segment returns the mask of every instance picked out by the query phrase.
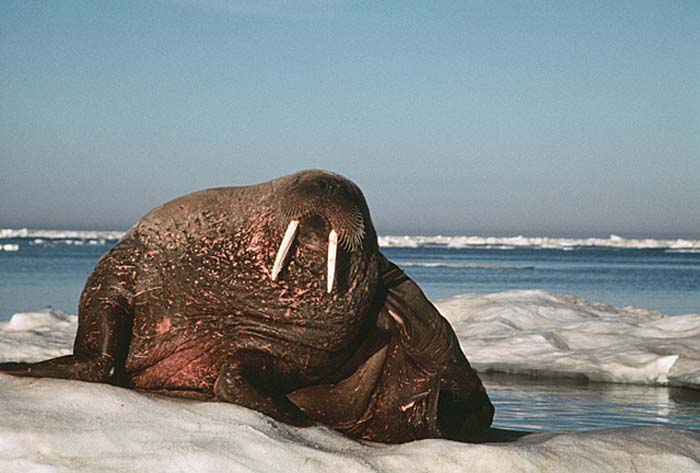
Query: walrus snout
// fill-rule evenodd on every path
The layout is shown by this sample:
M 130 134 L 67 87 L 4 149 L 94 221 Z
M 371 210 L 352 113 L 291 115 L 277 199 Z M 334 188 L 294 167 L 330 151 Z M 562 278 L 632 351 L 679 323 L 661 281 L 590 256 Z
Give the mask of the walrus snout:
M 287 227 L 291 220 L 299 220 L 311 215 L 317 215 L 325 219 L 337 234 L 339 244 L 348 251 L 353 251 L 362 247 L 366 229 L 366 222 L 369 222 L 369 212 L 364 197 L 358 187 L 351 181 L 340 175 L 324 171 L 313 170 L 299 172 L 285 178 L 278 192 L 282 200 L 278 215 L 279 223 L 281 228 Z
M 271 277 L 273 281 L 278 277 L 301 222 L 306 216 L 317 215 L 326 220 L 331 228 L 328 235 L 328 252 L 327 293 L 331 292 L 334 284 L 337 249 L 339 245 L 350 252 L 362 249 L 366 231 L 364 222 L 369 220 L 369 212 L 362 193 L 356 185 L 342 176 L 326 171 L 303 171 L 286 178 L 279 191 L 284 195 L 279 214 L 280 223 L 287 226 L 272 268 Z

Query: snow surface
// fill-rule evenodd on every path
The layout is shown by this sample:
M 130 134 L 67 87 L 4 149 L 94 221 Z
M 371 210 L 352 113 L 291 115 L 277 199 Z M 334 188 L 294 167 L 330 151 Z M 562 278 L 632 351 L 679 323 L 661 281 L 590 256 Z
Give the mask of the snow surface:
M 234 405 L 169 399 L 105 385 L 46 379 L 24 379 L 0 374 L 0 472 L 81 472 L 119 471 L 168 472 L 234 471 L 249 472 L 411 472 L 416 471 L 455 472 L 468 471 L 491 472 L 533 472 L 546 471 L 569 472 L 700 472 L 700 433 L 667 428 L 634 428 L 576 433 L 532 434 L 512 443 L 471 445 L 441 440 L 427 440 L 392 446 L 353 441 L 323 427 L 297 428 L 278 423 L 256 412 Z
M 394 446 L 355 442 L 323 427 L 300 429 L 280 424 L 258 413 L 233 405 L 171 399 L 105 385 L 58 380 L 19 378 L 0 374 L 0 471 L 151 471 L 235 471 L 258 472 L 323 471 L 440 471 L 509 472 L 513 471 L 614 472 L 700 471 L 700 433 L 663 427 L 632 428 L 573 433 L 562 432 L 530 435 L 508 444 L 467 445 L 441 440 L 429 440 Z M 512 291 L 485 295 L 461 295 L 436 303 L 443 314 L 451 320 L 471 363 L 479 369 L 560 376 L 582 376 L 603 381 L 700 386 L 700 314 L 669 317 L 640 308 L 620 309 L 574 297 L 535 291 Z M 0 361 L 34 361 L 70 353 L 78 318 L 50 309 L 16 314 L 8 321 L 0 323 Z

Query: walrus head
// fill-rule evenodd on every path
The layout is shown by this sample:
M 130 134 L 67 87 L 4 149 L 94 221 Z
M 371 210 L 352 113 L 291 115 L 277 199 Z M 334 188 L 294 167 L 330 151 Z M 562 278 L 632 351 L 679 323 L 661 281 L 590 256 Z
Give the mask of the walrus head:
M 359 251 L 366 247 L 367 234 L 376 239 L 371 224 L 368 207 L 360 189 L 352 182 L 341 176 L 330 172 L 313 170 L 315 171 L 304 171 L 286 177 L 277 191 L 283 199 L 278 211 L 277 220 L 286 230 L 275 259 L 271 275 L 272 281 L 276 279 L 282 268 L 288 252 L 293 242 L 301 221 L 306 217 L 319 216 L 327 221 L 331 229 L 328 236 L 328 264 L 327 293 L 332 291 L 335 275 L 336 257 L 338 245 L 348 252 Z

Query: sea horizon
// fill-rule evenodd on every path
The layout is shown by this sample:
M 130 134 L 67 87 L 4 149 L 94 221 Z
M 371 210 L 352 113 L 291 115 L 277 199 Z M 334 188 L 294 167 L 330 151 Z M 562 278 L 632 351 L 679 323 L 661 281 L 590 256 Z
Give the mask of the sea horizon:
M 429 232 L 416 229 L 390 228 L 380 228 L 376 229 L 378 237 L 469 237 L 492 238 L 512 238 L 523 237 L 527 238 L 574 239 L 582 240 L 589 239 L 614 239 L 621 238 L 627 240 L 677 240 L 700 241 L 700 232 L 674 232 L 652 231 L 645 232 L 629 231 L 571 231 L 563 230 L 559 231 L 519 230 L 484 230 L 442 231 L 438 229 Z M 130 227 L 118 226 L 55 226 L 48 225 L 44 226 L 26 226 L 0 227 L 0 239 L 21 238 L 63 238 L 67 233 L 77 238 L 89 238 L 93 234 L 101 235 L 100 238 L 117 239 L 127 232 Z

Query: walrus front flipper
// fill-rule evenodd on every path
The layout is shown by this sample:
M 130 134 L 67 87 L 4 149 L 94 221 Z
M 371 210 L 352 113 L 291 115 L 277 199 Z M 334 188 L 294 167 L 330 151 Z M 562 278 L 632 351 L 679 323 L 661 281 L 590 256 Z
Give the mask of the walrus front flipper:
M 106 381 L 110 375 L 110 371 L 113 364 L 110 358 L 102 356 L 84 356 L 69 355 L 35 363 L 4 363 L 0 364 L 0 371 L 9 374 L 17 376 L 34 377 L 42 377 L 68 379 L 99 382 Z
M 222 367 L 214 386 L 214 394 L 219 400 L 236 404 L 258 411 L 282 422 L 297 426 L 309 426 L 315 423 L 286 397 L 287 391 L 278 387 L 285 384 L 287 370 L 282 361 L 262 352 L 243 350 L 234 354 L 226 365 Z
M 420 439 L 441 437 L 435 421 L 436 417 L 439 381 L 437 374 L 421 369 L 406 353 L 396 332 L 384 341 L 384 346 L 370 357 L 350 376 L 334 384 L 309 386 L 290 394 L 291 400 L 314 419 L 352 437 L 378 442 L 401 443 Z
M 353 429 L 366 415 L 384 368 L 387 352 L 387 346 L 385 345 L 365 361 L 348 377 L 332 384 L 317 384 L 302 388 L 289 394 L 288 398 L 305 413 L 317 421 L 340 431 L 347 431 Z
M 0 371 L 17 376 L 58 378 L 97 382 L 118 381 L 122 373 L 130 342 L 132 318 L 130 298 L 134 267 L 127 263 L 139 253 L 120 243 L 109 252 L 100 260 L 91 274 L 82 293 L 79 306 L 79 324 L 74 346 L 73 354 L 35 363 L 0 363 Z
M 493 417 L 494 409 L 477 374 L 470 366 L 449 323 L 428 300 L 416 283 L 407 276 L 394 264 L 385 259 L 382 277 L 386 295 L 384 306 L 380 312 L 377 324 L 381 328 L 398 332 L 403 349 L 416 365 L 427 372 L 436 373 L 439 377 L 439 391 L 436 418 L 437 428 L 444 437 L 455 440 L 468 440 L 490 426 Z

